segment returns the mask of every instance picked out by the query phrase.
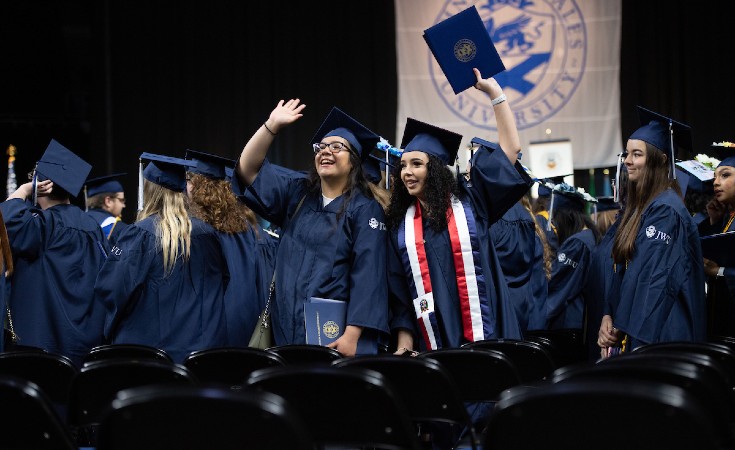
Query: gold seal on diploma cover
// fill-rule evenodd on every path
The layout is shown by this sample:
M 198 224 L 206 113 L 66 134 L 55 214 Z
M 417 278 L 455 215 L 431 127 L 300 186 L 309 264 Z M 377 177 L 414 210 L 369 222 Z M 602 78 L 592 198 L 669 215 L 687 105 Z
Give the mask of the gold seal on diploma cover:
M 339 336 L 340 330 L 338 324 L 331 320 L 324 323 L 322 328 L 325 335 L 326 336 L 331 339 L 335 338 Z

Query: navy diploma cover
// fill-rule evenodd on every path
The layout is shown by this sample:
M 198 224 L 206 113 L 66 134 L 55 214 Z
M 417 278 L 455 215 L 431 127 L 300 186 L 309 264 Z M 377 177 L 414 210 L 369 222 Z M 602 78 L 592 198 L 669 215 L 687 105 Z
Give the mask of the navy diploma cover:
M 306 335 L 306 343 L 325 346 L 333 342 L 343 334 L 346 320 L 347 304 L 345 301 L 312 297 L 309 302 L 304 304 L 304 315 Z

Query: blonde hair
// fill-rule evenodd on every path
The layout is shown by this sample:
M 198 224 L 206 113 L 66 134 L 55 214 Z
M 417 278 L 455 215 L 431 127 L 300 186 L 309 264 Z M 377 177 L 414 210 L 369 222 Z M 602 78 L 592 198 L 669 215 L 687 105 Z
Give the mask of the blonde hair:
M 156 223 L 156 231 L 158 242 L 163 255 L 164 273 L 169 276 L 179 256 L 186 261 L 190 258 L 191 236 L 192 225 L 188 215 L 186 197 L 184 193 L 173 191 L 145 180 L 144 185 L 144 209 L 138 213 L 137 222 L 155 214 L 158 219 Z
M 545 232 L 539 224 L 534 214 L 528 193 L 521 198 L 521 205 L 527 210 L 533 221 L 536 234 L 540 239 L 543 249 L 544 266 L 545 276 L 548 281 L 551 277 L 552 268 L 553 252 L 548 242 L 547 237 Z

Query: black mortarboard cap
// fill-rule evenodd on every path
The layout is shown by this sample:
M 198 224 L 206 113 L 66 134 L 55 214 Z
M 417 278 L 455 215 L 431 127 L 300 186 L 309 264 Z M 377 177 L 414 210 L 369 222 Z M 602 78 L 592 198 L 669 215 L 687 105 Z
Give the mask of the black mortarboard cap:
M 724 159 L 719 163 L 717 167 L 725 166 L 734 167 L 735 167 L 735 156 L 731 156 Z
M 538 189 L 538 197 L 549 197 L 551 194 L 551 189 L 548 185 L 550 182 L 552 185 L 556 185 L 562 183 L 565 177 L 573 175 L 572 174 L 563 175 L 550 177 L 543 179 L 543 182 L 539 184 Z
M 143 177 L 147 180 L 171 190 L 179 192 L 186 190 L 186 171 L 195 166 L 195 162 L 179 158 L 149 153 L 143 153 L 139 156 L 142 164 L 145 160 L 149 162 L 143 171 Z
M 454 165 L 462 138 L 460 134 L 440 128 L 430 124 L 419 121 L 409 117 L 406 123 L 401 143 L 401 147 L 405 152 L 416 151 L 420 151 L 439 158 L 446 165 Z
M 92 166 L 52 138 L 40 160 L 38 162 L 36 168 L 36 172 L 60 187 L 74 197 L 78 195 L 88 175 L 92 168 Z
M 326 117 L 312 139 L 312 144 L 321 142 L 325 137 L 338 136 L 343 138 L 348 141 L 359 157 L 364 161 L 380 139 L 378 135 L 344 112 L 337 107 L 333 107 L 329 114 Z
M 234 161 L 230 159 L 216 155 L 206 153 L 189 149 L 186 150 L 185 158 L 195 162 L 195 166 L 187 169 L 190 172 L 203 175 L 215 179 L 227 179 L 226 167 L 234 167 Z
M 125 173 L 117 173 L 104 176 L 88 179 L 85 184 L 87 197 L 91 197 L 103 193 L 111 193 L 124 192 L 124 189 L 119 179 L 127 174 Z
M 622 208 L 619 203 L 615 201 L 613 196 L 604 196 L 600 197 L 597 197 L 596 212 L 602 212 L 610 210 L 618 210 Z
M 637 106 L 641 127 L 634 131 L 630 138 L 644 141 L 652 145 L 667 155 L 670 167 L 669 174 L 670 177 L 675 177 L 675 164 L 677 155 L 680 155 L 684 151 L 688 153 L 682 159 L 687 159 L 691 157 L 692 143 L 691 127 L 643 107 Z
M 554 210 L 560 210 L 564 209 L 573 210 L 581 212 L 583 211 L 586 204 L 584 196 L 571 186 L 565 183 L 561 183 L 555 187 L 552 191 L 554 205 L 553 206 Z

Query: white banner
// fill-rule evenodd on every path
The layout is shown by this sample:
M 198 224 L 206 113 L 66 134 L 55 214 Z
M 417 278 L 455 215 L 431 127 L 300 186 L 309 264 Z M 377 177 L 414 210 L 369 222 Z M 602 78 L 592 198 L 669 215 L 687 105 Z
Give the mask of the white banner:
M 409 0 L 395 0 L 399 93 L 397 123 L 397 134 L 399 142 L 408 116 L 464 135 L 460 163 L 463 169 L 468 158 L 466 147 L 474 136 L 497 142 L 497 131 L 493 110 L 486 95 L 472 87 L 456 96 L 423 39 L 423 30 L 475 4 L 507 69 L 495 77 L 504 89 L 515 115 L 524 151 L 532 141 L 569 139 L 572 143 L 574 169 L 614 166 L 623 144 L 620 139 L 619 82 L 621 22 L 621 0 L 567 0 L 562 2 L 545 0 L 487 0 L 483 1 Z

